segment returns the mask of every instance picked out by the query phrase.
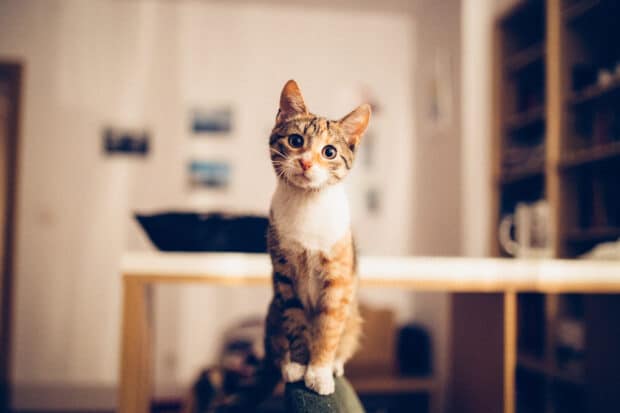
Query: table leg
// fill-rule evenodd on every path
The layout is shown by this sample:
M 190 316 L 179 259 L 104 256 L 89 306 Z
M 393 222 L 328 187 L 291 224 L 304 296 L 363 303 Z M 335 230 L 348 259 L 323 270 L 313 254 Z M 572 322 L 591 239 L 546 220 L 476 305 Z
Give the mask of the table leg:
M 504 386 L 504 413 L 514 413 L 516 408 L 515 401 L 515 379 L 517 352 L 517 300 L 515 292 L 506 292 L 504 295 Z
M 124 301 L 123 305 L 122 338 L 119 398 L 119 413 L 147 413 L 150 409 L 150 400 L 152 387 L 152 363 L 151 340 L 152 324 L 148 293 L 148 284 L 128 277 L 123 277 L 123 288 Z

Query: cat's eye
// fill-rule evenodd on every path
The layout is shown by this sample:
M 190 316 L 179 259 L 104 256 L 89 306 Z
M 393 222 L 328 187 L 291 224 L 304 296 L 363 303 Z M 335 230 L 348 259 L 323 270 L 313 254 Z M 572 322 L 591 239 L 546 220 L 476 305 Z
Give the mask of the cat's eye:
M 327 159 L 333 159 L 336 157 L 337 153 L 337 151 L 335 147 L 331 145 L 325 145 L 327 146 L 323 147 L 322 152 L 323 156 Z
M 288 142 L 291 147 L 296 148 L 301 148 L 304 144 L 304 139 L 301 135 L 297 134 L 291 134 L 288 138 Z

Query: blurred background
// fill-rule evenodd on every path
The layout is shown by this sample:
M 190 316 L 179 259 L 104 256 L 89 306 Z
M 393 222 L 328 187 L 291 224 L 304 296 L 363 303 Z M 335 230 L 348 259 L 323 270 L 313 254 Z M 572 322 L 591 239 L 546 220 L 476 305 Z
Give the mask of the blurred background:
M 224 0 L 0 0 L 0 135 L 3 139 L 3 251 L 1 379 L 11 387 L 9 407 L 14 411 L 114 411 L 116 404 L 119 361 L 121 295 L 120 258 L 128 251 L 154 251 L 158 242 L 183 249 L 169 238 L 170 225 L 211 225 L 211 231 L 260 233 L 262 222 L 242 219 L 266 216 L 275 182 L 266 142 L 275 118 L 281 88 L 290 77 L 298 81 L 310 110 L 336 120 L 365 101 L 373 105 L 373 118 L 348 184 L 358 245 L 363 255 L 551 257 L 619 259 L 620 198 L 617 183 L 620 170 L 620 119 L 618 112 L 620 73 L 616 1 L 597 0 L 361 0 Z M 384 398 L 368 401 L 368 412 L 427 411 L 462 411 L 446 401 L 457 384 L 450 382 L 455 337 L 450 333 L 458 307 L 449 294 L 374 290 L 361 292 L 375 336 L 389 335 L 394 350 L 365 354 L 389 365 L 389 374 L 408 374 L 421 380 L 397 382 Z M 269 287 L 166 287 L 155 289 L 155 389 L 160 408 L 175 408 L 200 370 L 220 358 L 223 334 L 241 320 L 263 317 L 271 293 Z M 584 381 L 584 330 L 592 307 L 604 314 L 619 307 L 613 295 L 605 305 L 584 295 L 524 294 L 520 299 L 518 411 L 589 411 Z M 202 240 L 208 250 L 260 251 L 260 240 L 240 247 L 238 238 L 225 236 L 218 241 Z M 408 343 L 416 343 L 422 355 L 412 362 Z M 137 212 L 150 234 L 134 219 Z

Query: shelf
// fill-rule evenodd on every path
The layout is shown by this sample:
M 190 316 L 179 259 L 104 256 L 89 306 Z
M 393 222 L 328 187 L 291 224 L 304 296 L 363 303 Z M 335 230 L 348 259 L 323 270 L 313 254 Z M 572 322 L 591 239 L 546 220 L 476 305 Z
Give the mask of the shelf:
M 520 168 L 513 168 L 508 172 L 503 172 L 498 179 L 499 183 L 503 185 L 515 183 L 521 181 L 532 178 L 544 175 L 544 165 L 541 164 L 537 165 L 530 165 Z
M 607 240 L 614 240 L 620 238 L 620 227 L 592 227 L 594 228 L 580 229 L 574 229 L 567 232 L 565 236 L 566 240 L 573 243 L 588 242 L 593 242 Z
M 542 359 L 531 355 L 519 354 L 517 359 L 517 363 L 518 367 L 537 373 L 542 374 L 546 374 L 548 368 L 545 361 Z
M 582 105 L 592 101 L 595 101 L 617 91 L 620 91 L 620 78 L 616 78 L 609 84 L 605 86 L 595 85 L 590 86 L 586 88 L 582 91 L 569 95 L 568 102 L 571 105 Z
M 544 43 L 537 43 L 535 44 L 515 53 L 510 56 L 506 58 L 506 69 L 511 72 L 516 72 L 535 63 L 542 60 L 545 53 Z
M 519 354 L 517 360 L 517 366 L 526 370 L 546 376 L 548 378 L 576 385 L 584 385 L 585 383 L 583 378 L 573 373 L 550 366 L 549 363 L 542 359 L 528 355 Z
M 543 7 L 535 1 L 527 0 L 518 0 L 512 4 L 505 10 L 501 12 L 498 18 L 498 22 L 503 26 L 507 26 L 511 24 L 516 20 L 525 19 L 534 19 L 534 17 L 541 17 L 540 15 L 545 12 L 543 11 Z
M 560 169 L 566 169 L 573 168 L 598 162 L 604 161 L 618 157 L 620 157 L 620 142 L 613 142 L 608 144 L 596 146 L 591 148 L 577 150 L 563 156 L 562 160 L 560 162 Z
M 524 112 L 519 113 L 508 116 L 505 122 L 505 128 L 511 131 L 524 128 L 540 122 L 543 122 L 545 118 L 545 110 L 544 106 L 539 106 L 528 110 Z
M 562 13 L 564 21 L 569 22 L 576 20 L 581 17 L 592 11 L 601 4 L 601 0 L 582 0 L 570 6 L 565 8 Z

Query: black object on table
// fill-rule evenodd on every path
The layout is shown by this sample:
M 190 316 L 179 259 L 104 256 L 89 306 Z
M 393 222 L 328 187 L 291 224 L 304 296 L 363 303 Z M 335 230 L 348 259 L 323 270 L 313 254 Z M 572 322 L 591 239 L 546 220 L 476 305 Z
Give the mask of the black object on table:
M 255 216 L 229 215 L 218 213 L 205 214 L 189 212 L 166 212 L 149 215 L 136 213 L 135 217 L 145 231 L 148 237 L 160 251 L 191 252 L 238 252 L 261 253 L 266 252 L 266 233 L 268 222 L 267 217 Z

